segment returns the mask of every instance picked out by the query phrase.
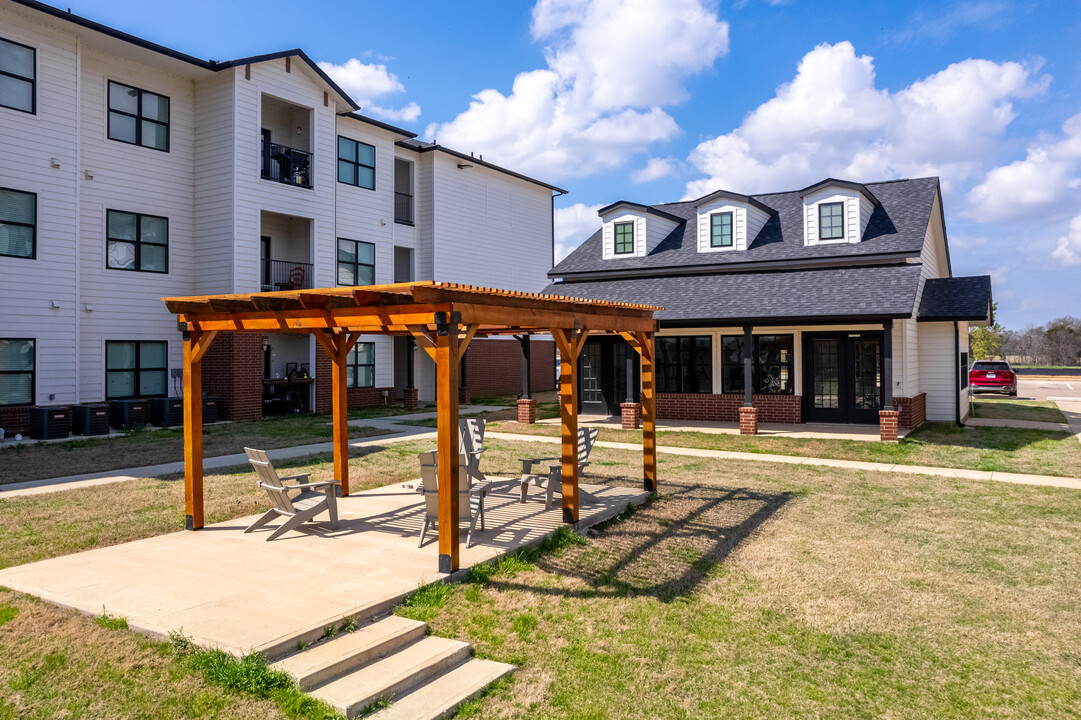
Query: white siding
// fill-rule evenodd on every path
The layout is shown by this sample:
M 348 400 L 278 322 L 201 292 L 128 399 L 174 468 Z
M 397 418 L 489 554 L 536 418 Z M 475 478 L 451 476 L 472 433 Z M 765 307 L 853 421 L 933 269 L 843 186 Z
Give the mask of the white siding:
M 198 294 L 230 293 L 233 289 L 234 255 L 234 223 L 236 150 L 233 118 L 237 73 L 234 68 L 197 82 L 195 88 L 196 123 L 195 128 L 194 191 L 194 240 L 197 262 L 194 292 Z
M 649 213 L 645 218 L 646 228 L 645 236 L 646 240 L 645 247 L 640 249 L 639 255 L 644 255 L 653 251 L 672 231 L 677 226 L 676 222 Z
M 860 243 L 873 207 L 860 192 L 827 187 L 804 198 L 805 232 L 805 245 L 848 243 Z M 844 231 L 845 235 L 842 239 L 820 240 L 818 224 L 819 216 L 819 204 L 844 202 Z
M 641 257 L 646 254 L 646 244 L 647 221 L 645 213 L 626 211 L 605 217 L 602 228 L 603 259 L 611 259 L 621 257 L 628 257 L 628 254 L 615 254 L 615 225 L 628 222 L 634 223 L 634 251 L 629 255 Z
M 921 389 L 927 394 L 926 403 L 928 420 L 950 422 L 956 419 L 956 405 L 958 398 L 968 392 L 960 389 L 958 377 L 959 357 L 955 352 L 955 341 L 954 326 L 952 322 L 919 323 L 919 365 Z M 960 329 L 960 352 L 967 352 L 967 324 L 962 323 Z M 967 401 L 962 403 L 963 414 L 967 416 Z
M 746 250 L 754 241 L 769 216 L 757 208 L 733 202 L 722 197 L 698 208 L 698 252 L 721 252 Z M 733 246 L 726 248 L 711 247 L 711 215 L 731 211 L 733 218 Z

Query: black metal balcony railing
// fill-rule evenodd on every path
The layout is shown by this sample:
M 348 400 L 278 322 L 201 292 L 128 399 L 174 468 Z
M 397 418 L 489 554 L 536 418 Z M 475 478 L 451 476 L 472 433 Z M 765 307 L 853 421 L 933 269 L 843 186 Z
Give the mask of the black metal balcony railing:
M 394 218 L 396 223 L 414 224 L 413 211 L 413 196 L 405 193 L 395 192 L 395 197 Z
M 262 178 L 305 188 L 312 188 L 312 154 L 304 151 L 273 143 L 263 143 Z
M 297 262 L 268 259 L 263 258 L 261 262 L 262 266 L 262 291 L 275 291 L 309 289 L 313 288 L 312 279 L 312 264 Z

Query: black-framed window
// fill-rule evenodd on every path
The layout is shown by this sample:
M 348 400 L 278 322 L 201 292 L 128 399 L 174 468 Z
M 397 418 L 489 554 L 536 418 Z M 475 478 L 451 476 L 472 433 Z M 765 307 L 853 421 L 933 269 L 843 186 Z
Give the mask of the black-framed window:
M 113 210 L 107 210 L 107 267 L 113 269 L 161 273 L 168 273 L 168 218 Z
M 712 338 L 708 336 L 691 336 L 669 337 L 656 337 L 657 375 L 657 392 L 682 393 L 712 393 Z
M 374 387 L 374 342 L 356 343 L 347 356 L 347 368 L 346 372 L 347 388 L 369 388 Z
M 170 97 L 143 90 L 110 80 L 108 84 L 108 135 L 109 139 L 168 152 L 170 137 Z
M 0 188 L 0 255 L 30 259 L 36 258 L 36 194 L 12 189 Z
M 959 377 L 960 389 L 963 390 L 969 386 L 969 352 L 960 352 L 959 363 Z
M 106 399 L 153 397 L 167 396 L 167 341 L 106 341 Z
M 375 190 L 375 147 L 365 143 L 340 136 L 338 136 L 338 181 L 347 184 L 372 190 Z
M 794 335 L 752 335 L 752 393 L 757 394 L 794 394 Z M 744 393 L 743 347 L 743 336 L 722 336 L 722 393 Z
M 819 208 L 819 240 L 825 240 L 844 239 L 844 202 L 835 202 L 833 203 L 820 203 Z
M 0 38 L 0 106 L 32 114 L 36 114 L 36 49 L 31 47 Z
M 710 246 L 714 248 L 725 247 L 732 247 L 733 243 L 733 212 L 723 212 L 710 214 Z
M 370 285 L 375 284 L 374 270 L 375 258 L 375 248 L 374 244 L 362 241 L 338 238 L 337 243 L 337 285 L 344 286 Z
M 35 339 L 0 339 L 0 406 L 32 404 L 35 398 Z
M 633 253 L 635 249 L 634 240 L 634 222 L 622 222 L 614 224 L 614 254 L 626 254 Z

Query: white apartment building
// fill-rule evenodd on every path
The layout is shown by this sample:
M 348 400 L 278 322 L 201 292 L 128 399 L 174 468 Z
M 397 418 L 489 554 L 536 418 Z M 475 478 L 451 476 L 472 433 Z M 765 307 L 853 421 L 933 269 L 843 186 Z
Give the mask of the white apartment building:
M 416 140 L 414 134 L 362 115 L 355 103 L 299 49 L 225 62 L 200 60 L 31 0 L 0 0 L 0 305 L 0 427 L 17 428 L 31 405 L 68 405 L 110 399 L 178 394 L 181 338 L 160 297 L 367 284 L 430 279 L 529 291 L 541 291 L 553 259 L 553 195 L 566 191 L 454 150 Z M 317 345 L 308 337 L 272 335 L 218 343 L 204 364 L 205 385 L 219 394 L 226 417 L 254 417 L 280 399 L 295 409 L 321 406 Z M 434 372 L 425 356 L 411 370 L 406 339 L 373 338 L 357 345 L 350 367 L 351 402 L 382 402 L 383 391 L 401 397 L 412 375 L 422 401 L 434 394 Z M 277 387 L 306 374 L 317 378 L 307 391 L 293 384 L 288 398 Z M 471 364 L 484 361 L 485 341 L 471 347 Z

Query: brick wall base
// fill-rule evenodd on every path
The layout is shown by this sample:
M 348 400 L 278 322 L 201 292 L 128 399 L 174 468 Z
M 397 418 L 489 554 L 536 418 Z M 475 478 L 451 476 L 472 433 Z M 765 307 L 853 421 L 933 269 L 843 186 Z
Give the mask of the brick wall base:
M 409 408 L 418 408 L 418 388 L 405 388 L 403 392 L 404 407 Z
M 880 440 L 883 442 L 898 442 L 898 423 L 900 412 L 895 410 L 882 410 L 879 412 L 880 424 Z
M 744 401 L 744 396 L 740 394 L 662 393 L 657 394 L 657 419 L 674 420 L 693 420 L 735 422 L 739 420 L 738 412 Z M 794 395 L 752 395 L 752 401 L 757 411 L 757 422 L 796 424 L 802 422 L 802 412 L 801 397 Z
M 894 397 L 894 407 L 900 411 L 899 423 L 899 427 L 909 429 L 913 429 L 917 428 L 926 422 L 926 393 L 921 393 L 913 397 Z
M 459 404 L 469 404 L 471 401 L 471 388 L 468 386 L 459 386 Z
M 755 407 L 748 407 L 742 406 L 738 408 L 740 435 L 757 435 L 758 427 L 758 409 Z
M 472 397 L 508 394 L 518 395 L 521 391 L 521 346 L 516 340 L 474 339 L 470 344 L 465 355 L 467 383 Z M 530 343 L 530 377 L 531 391 L 537 392 L 551 390 L 555 387 L 555 341 L 534 339 Z
M 243 333 L 222 333 L 213 341 L 202 362 L 202 384 L 204 392 L 218 397 L 219 419 L 237 421 L 258 419 L 262 417 L 263 335 Z
M 532 424 L 536 422 L 536 400 L 531 398 L 530 399 L 520 398 L 517 402 L 517 420 L 519 424 Z
M 621 410 L 621 423 L 623 429 L 639 429 L 641 424 L 641 403 L 629 403 L 625 402 L 620 404 Z
M 0 428 L 4 428 L 6 438 L 12 438 L 16 433 L 27 434 L 30 426 L 30 406 L 4 406 L 0 408 Z

